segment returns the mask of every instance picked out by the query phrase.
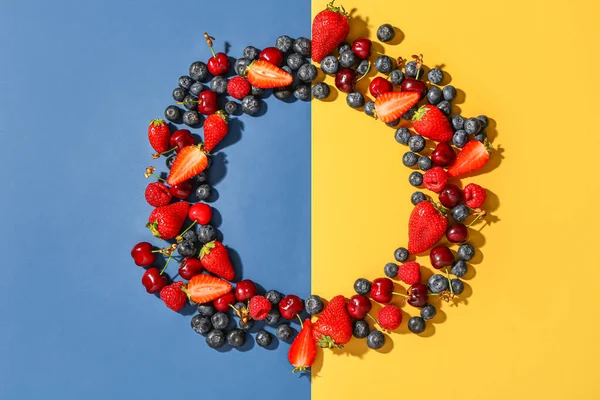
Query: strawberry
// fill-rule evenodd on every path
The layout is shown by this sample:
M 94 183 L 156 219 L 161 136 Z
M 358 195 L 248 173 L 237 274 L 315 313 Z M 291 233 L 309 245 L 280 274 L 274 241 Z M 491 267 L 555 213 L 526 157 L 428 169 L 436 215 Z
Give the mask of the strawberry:
M 375 109 L 377 118 L 386 123 L 397 120 L 419 101 L 419 94 L 415 92 L 386 92 L 388 93 L 383 93 L 378 96 L 375 101 Z
M 310 319 L 308 317 L 302 325 L 302 329 L 294 340 L 288 352 L 288 360 L 294 368 L 292 372 L 304 371 L 313 364 L 316 357 L 316 345 L 313 336 L 313 325 Z
M 397 329 L 400 325 L 402 320 L 402 315 L 400 309 L 394 305 L 386 305 L 379 311 L 377 319 L 380 326 L 387 330 L 393 330 Z
M 180 311 L 185 305 L 187 301 L 187 296 L 185 292 L 185 282 L 179 281 L 164 287 L 160 290 L 160 297 L 168 308 L 169 308 L 176 312 Z
M 435 167 L 426 171 L 423 177 L 423 183 L 426 188 L 436 193 L 440 193 L 445 186 L 448 180 L 447 173 L 443 168 L 439 167 Z
M 240 76 L 237 76 L 230 79 L 227 85 L 227 90 L 230 95 L 235 98 L 239 100 L 243 99 L 243 98 L 249 94 L 251 90 L 251 86 L 248 81 L 244 78 Z
M 348 15 L 342 6 L 336 7 L 333 0 L 328 4 L 326 9 L 319 12 L 315 17 L 312 23 L 312 46 L 311 57 L 313 61 L 320 63 L 323 58 L 328 55 L 340 45 L 346 38 L 350 29 L 348 19 Z
M 247 67 L 246 72 L 248 80 L 253 86 L 265 89 L 270 88 L 283 87 L 291 85 L 293 81 L 292 75 L 272 64 L 263 60 L 255 60 Z
M 146 226 L 152 233 L 156 237 L 166 240 L 175 238 L 179 233 L 187 216 L 187 214 L 189 207 L 189 202 L 181 201 L 169 205 L 158 207 L 152 211 L 149 217 L 149 221 Z
M 352 327 L 351 320 L 346 307 L 346 299 L 341 294 L 331 299 L 316 322 L 314 326 L 313 336 L 318 346 L 325 348 L 341 348 L 344 344 L 348 343 L 352 336 Z
M 420 264 L 416 262 L 408 262 L 401 265 L 398 270 L 398 278 L 405 283 L 409 285 L 412 285 L 420 282 L 421 278 L 420 268 Z
M 487 143 L 482 143 L 477 140 L 470 140 L 459 153 L 453 163 L 448 170 L 448 174 L 450 177 L 454 177 L 468 173 L 482 168 L 489 160 L 491 146 Z
M 235 273 L 228 254 L 227 249 L 223 246 L 221 242 L 215 240 L 205 244 L 201 250 L 200 255 L 202 266 L 207 270 L 218 276 L 231 281 L 234 277 Z
M 447 218 L 429 201 L 422 201 L 415 206 L 409 218 L 409 233 L 408 231 L 409 240 L 408 249 L 410 254 L 418 254 L 423 252 L 435 245 L 444 235 L 448 224 Z
M 161 152 L 163 153 L 169 150 L 170 128 L 162 119 L 155 119 L 150 122 L 148 129 L 148 137 L 150 144 L 154 150 L 159 154 L 153 155 L 157 158 Z
M 469 183 L 463 190 L 464 195 L 465 203 L 468 207 L 475 209 L 481 207 L 485 202 L 487 195 L 486 190 L 482 187 L 473 183 Z
M 171 200 L 172 196 L 170 192 L 168 187 L 161 182 L 154 182 L 149 184 L 146 188 L 145 193 L 145 198 L 149 205 L 156 207 L 164 206 L 168 204 Z
M 203 125 L 205 138 L 204 144 L 204 148 L 205 152 L 209 152 L 213 150 L 216 145 L 227 135 L 228 131 L 228 118 L 226 114 L 222 111 L 217 111 L 216 113 L 211 115 L 207 117 Z
M 421 106 L 412 117 L 413 126 L 417 133 L 427 138 L 437 141 L 444 142 L 450 140 L 453 135 L 453 130 L 448 120 L 441 110 L 435 106 L 430 104 Z
M 226 281 L 207 274 L 199 274 L 192 277 L 189 281 L 187 287 L 187 293 L 189 298 L 196 303 L 206 303 L 216 299 L 224 295 L 232 290 L 232 285 Z
M 202 149 L 202 145 L 189 145 L 180 150 L 171 168 L 167 181 L 170 186 L 173 186 L 189 179 L 202 172 L 207 167 L 208 163 L 207 155 Z
M 250 300 L 248 307 L 248 311 L 251 317 L 256 320 L 264 320 L 267 316 L 271 309 L 272 305 L 270 301 L 266 297 L 260 296 L 253 296 Z

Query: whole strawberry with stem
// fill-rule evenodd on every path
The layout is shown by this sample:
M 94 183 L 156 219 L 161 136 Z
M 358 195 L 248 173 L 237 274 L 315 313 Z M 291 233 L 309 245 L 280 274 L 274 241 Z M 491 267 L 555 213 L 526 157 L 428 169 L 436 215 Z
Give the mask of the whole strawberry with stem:
M 450 123 L 447 118 L 439 108 L 433 105 L 428 104 L 420 107 L 415 113 L 412 118 L 413 126 L 417 133 L 425 137 L 436 141 L 445 142 L 451 140 L 453 133 Z
M 313 365 L 316 357 L 316 350 L 317 350 L 315 341 L 313 337 L 313 325 L 310 319 L 307 318 L 302 324 L 302 329 L 294 340 L 288 352 L 288 360 L 294 368 L 292 373 L 305 371 L 305 370 Z
M 422 201 L 415 206 L 412 211 L 409 218 L 409 226 L 408 233 L 409 239 L 408 250 L 410 254 L 418 254 L 423 252 L 435 245 L 444 235 L 447 229 L 448 221 L 445 215 L 442 207 L 437 207 L 429 201 Z
M 181 201 L 164 206 L 158 207 L 151 212 L 148 222 L 146 226 L 152 233 L 156 237 L 167 240 L 177 237 L 185 221 L 189 207 L 189 202 Z
M 171 133 L 169 127 L 165 121 L 161 119 L 155 119 L 150 122 L 148 129 L 148 138 L 151 146 L 157 152 L 152 156 L 157 159 L 161 153 L 166 153 L 169 149 L 169 142 Z
M 218 276 L 230 281 L 234 279 L 235 273 L 226 248 L 221 242 L 214 240 L 204 245 L 200 253 L 200 257 L 202 265 L 205 269 Z
M 211 152 L 218 143 L 221 142 L 228 132 L 228 119 L 227 114 L 220 110 L 213 114 L 207 117 L 203 125 L 204 131 L 204 152 Z
M 312 52 L 311 57 L 313 61 L 320 63 L 324 57 L 328 55 L 334 50 L 343 42 L 345 41 L 350 29 L 348 15 L 343 6 L 334 6 L 335 0 L 328 4 L 326 9 L 318 13 L 315 17 L 312 24 Z
M 346 300 L 343 295 L 338 295 L 331 299 L 331 300 L 324 309 L 315 324 L 313 333 L 314 339 L 319 347 L 326 348 L 341 348 L 345 344 L 349 342 L 352 337 L 352 323 L 346 307 Z

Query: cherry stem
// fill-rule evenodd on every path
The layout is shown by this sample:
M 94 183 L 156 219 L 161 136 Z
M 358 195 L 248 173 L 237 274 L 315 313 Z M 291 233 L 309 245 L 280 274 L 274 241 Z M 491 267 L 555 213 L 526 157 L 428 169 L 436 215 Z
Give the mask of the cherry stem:
M 370 318 L 374 323 L 374 324 L 379 325 L 378 321 L 368 313 L 365 315 Z
M 191 229 L 196 223 L 196 221 L 193 221 L 183 232 L 182 231 L 180 235 L 177 236 L 181 236 Z
M 447 276 L 447 278 L 450 290 L 452 296 L 454 296 L 454 293 L 451 280 L 450 278 L 450 274 L 449 273 L 448 268 L 445 268 Z
M 171 256 L 170 255 L 166 262 L 163 268 L 160 273 L 160 275 L 164 275 L 163 274 L 165 271 L 170 262 L 173 257 Z
M 160 153 L 160 155 L 164 155 L 168 154 L 177 149 L 177 145 L 176 147 L 174 147 L 164 152 Z
M 371 68 L 371 62 L 370 64 L 369 62 L 368 67 L 364 74 L 362 74 L 362 76 L 358 79 L 357 79 L 356 83 L 357 82 L 364 78 L 369 72 Z
M 212 40 L 214 40 L 214 37 L 209 36 L 206 31 L 205 33 L 204 31 L 204 35 L 207 44 L 211 50 L 213 57 L 216 57 L 215 50 L 214 52 Z
M 481 218 L 482 214 L 478 214 L 476 218 L 467 225 L 467 228 L 471 227 L 471 226 Z
M 298 315 L 300 314 L 296 314 L 297 317 L 300 323 L 301 329 L 303 329 L 303 322 L 300 316 Z
M 166 180 L 160 177 L 153 173 L 152 173 L 149 175 L 157 179 L 158 180 L 166 183 Z
M 409 297 L 408 295 L 396 292 L 392 292 L 393 295 L 395 295 L 407 298 Z

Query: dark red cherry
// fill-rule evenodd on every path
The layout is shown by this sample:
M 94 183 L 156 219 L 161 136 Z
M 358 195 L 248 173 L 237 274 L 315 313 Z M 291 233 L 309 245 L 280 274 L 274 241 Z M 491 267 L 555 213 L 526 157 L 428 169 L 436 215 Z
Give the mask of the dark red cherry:
M 229 305 L 233 305 L 235 303 L 236 299 L 233 293 L 232 292 L 228 292 L 222 296 L 212 301 L 215 308 L 216 309 L 221 312 L 226 312 L 230 309 Z
M 407 303 L 414 307 L 421 307 L 425 306 L 428 302 L 428 287 L 421 283 L 416 283 L 409 287 L 407 292 L 408 296 Z
M 453 243 L 460 243 L 465 242 L 468 238 L 468 227 L 461 223 L 454 223 L 453 225 L 449 226 L 446 232 L 446 236 L 449 241 Z
M 392 83 L 385 79 L 381 77 L 375 77 L 371 82 L 369 86 L 369 91 L 372 96 L 376 98 L 383 93 L 391 92 L 393 89 Z
M 374 300 L 380 303 L 389 303 L 392 299 L 393 294 L 392 293 L 394 288 L 393 285 L 393 281 L 387 278 L 377 278 L 372 282 L 371 286 L 370 297 Z
M 174 185 L 169 188 L 169 191 L 171 194 L 173 196 L 180 199 L 185 199 L 189 197 L 192 193 L 194 189 L 194 185 L 192 179 L 185 181 L 178 184 Z
M 242 280 L 236 285 L 235 292 L 235 296 L 237 300 L 243 302 L 248 300 L 252 297 L 256 295 L 257 291 L 256 285 L 253 281 L 249 280 Z
M 259 55 L 259 59 L 269 62 L 279 67 L 281 67 L 283 63 L 284 58 L 283 54 L 280 50 L 275 47 L 267 47 L 261 51 Z
M 166 286 L 168 282 L 166 277 L 160 274 L 160 270 L 154 267 L 147 270 L 142 277 L 142 283 L 146 289 L 147 292 L 152 294 L 160 292 L 161 289 Z
M 135 245 L 131 251 L 131 255 L 133 258 L 136 265 L 145 267 L 150 265 L 154 263 L 156 259 L 156 253 L 152 253 L 153 247 L 150 243 L 146 242 L 140 242 Z
M 370 39 L 364 38 L 358 38 L 353 42 L 352 47 L 352 51 L 362 60 L 368 59 L 371 53 L 371 47 L 372 43 Z
M 350 298 L 347 305 L 347 309 L 349 314 L 352 318 L 359 319 L 364 319 L 370 311 L 372 307 L 371 301 L 365 295 L 356 294 Z
M 431 154 L 431 159 L 434 164 L 443 168 L 450 166 L 454 161 L 456 157 L 456 153 L 455 153 L 453 148 L 446 142 L 440 142 Z
M 442 205 L 447 208 L 452 208 L 459 204 L 463 199 L 463 193 L 460 188 L 453 184 L 446 184 L 442 190 L 439 195 L 439 200 Z
M 304 304 L 302 300 L 298 296 L 292 295 L 287 295 L 279 302 L 279 309 L 280 313 L 285 319 L 290 320 L 294 319 L 298 313 L 300 313 L 303 309 Z
M 207 65 L 209 71 L 213 76 L 217 76 L 225 74 L 229 70 L 230 66 L 229 59 L 225 53 L 220 52 L 216 54 L 208 60 Z
M 189 280 L 194 276 L 200 274 L 203 268 L 200 259 L 193 257 L 189 257 L 184 259 L 180 266 L 178 271 L 180 276 L 184 279 Z
M 342 68 L 336 73 L 335 80 L 335 85 L 339 90 L 343 92 L 348 93 L 352 92 L 354 89 L 356 74 L 354 70 L 347 68 Z
M 401 85 L 401 91 L 418 92 L 420 95 L 420 99 L 424 98 L 427 92 L 427 86 L 423 81 L 412 78 L 406 78 Z
M 176 147 L 176 152 L 178 152 L 185 147 L 190 145 L 194 145 L 195 141 L 189 130 L 185 129 L 175 131 L 170 138 L 170 148 Z
M 203 90 L 198 96 L 198 111 L 205 115 L 209 115 L 214 114 L 217 110 L 218 112 L 217 95 L 215 91 L 209 90 Z
M 433 267 L 437 269 L 452 265 L 454 261 L 454 257 L 451 251 L 448 247 L 441 245 L 443 246 L 438 246 L 433 248 L 430 253 L 430 260 Z

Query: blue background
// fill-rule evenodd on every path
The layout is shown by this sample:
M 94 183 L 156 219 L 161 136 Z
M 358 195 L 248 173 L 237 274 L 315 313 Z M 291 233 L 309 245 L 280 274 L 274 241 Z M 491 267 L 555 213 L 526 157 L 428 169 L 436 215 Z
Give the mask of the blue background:
M 310 32 L 310 2 L 261 1 L 258 5 L 246 2 L 156 1 L 94 1 L 2 1 L 0 13 L 0 117 L 2 187 L 1 204 L 3 259 L 3 275 L 0 281 L 0 399 L 157 399 L 185 397 L 227 399 L 285 395 L 290 400 L 310 397 L 310 379 L 291 375 L 287 357 L 288 344 L 282 343 L 272 352 L 250 344 L 242 350 L 214 351 L 189 326 L 190 317 L 169 311 L 158 298 L 147 294 L 140 282 L 143 269 L 134 265 L 129 254 L 134 243 L 151 238 L 144 226 L 151 208 L 145 203 L 143 169 L 152 162 L 164 171 L 164 159 L 152 161 L 146 134 L 149 120 L 161 117 L 180 75 L 186 75 L 190 62 L 207 59 L 210 54 L 201 34 L 205 31 L 216 37 L 215 49 L 222 52 L 225 40 L 231 43 L 229 54 L 237 58 L 249 43 L 261 48 L 274 44 L 277 35 L 308 36 Z M 230 137 L 215 158 L 211 178 L 218 193 L 216 223 L 237 264 L 243 264 L 243 274 L 266 287 L 307 297 L 310 288 L 310 105 L 302 102 L 283 103 L 270 96 L 262 118 L 244 116 L 232 124 Z

